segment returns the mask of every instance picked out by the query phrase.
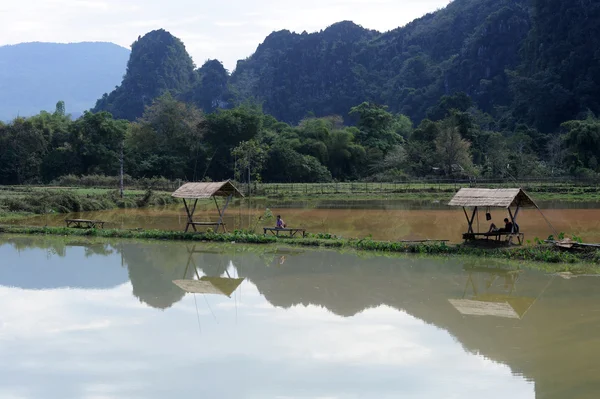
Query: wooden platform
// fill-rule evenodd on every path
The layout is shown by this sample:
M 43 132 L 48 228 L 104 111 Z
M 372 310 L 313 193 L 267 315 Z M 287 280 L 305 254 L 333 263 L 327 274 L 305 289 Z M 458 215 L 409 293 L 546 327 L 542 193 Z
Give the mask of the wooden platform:
M 301 233 L 303 238 L 306 236 L 306 230 L 304 229 L 281 228 L 273 228 L 265 227 L 263 228 L 264 232 L 264 236 L 270 233 L 275 236 L 279 236 L 279 232 L 289 233 L 289 237 L 294 237 L 299 233 Z
M 496 241 L 505 241 L 512 244 L 513 239 L 517 239 L 517 241 L 521 246 L 524 242 L 524 233 L 518 233 L 496 232 L 489 232 L 487 233 L 463 233 L 463 239 L 469 241 L 477 240 L 481 239 L 490 240 L 490 238 Z
M 80 228 L 88 229 L 95 228 L 104 228 L 105 221 L 96 220 L 80 219 L 65 219 L 66 225 L 67 227 Z
M 216 227 L 215 232 L 218 232 L 220 226 L 221 227 L 222 225 L 224 233 L 227 233 L 226 224 L 221 222 L 222 223 L 216 222 L 188 222 L 186 226 L 185 232 L 188 232 L 190 225 L 194 231 L 197 232 L 196 226 L 212 226 Z

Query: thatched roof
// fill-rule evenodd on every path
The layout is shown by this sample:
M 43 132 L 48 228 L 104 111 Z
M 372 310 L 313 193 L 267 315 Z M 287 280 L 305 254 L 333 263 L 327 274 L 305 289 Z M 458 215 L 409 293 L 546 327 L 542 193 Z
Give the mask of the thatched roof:
M 188 199 L 207 199 L 216 196 L 227 197 L 231 195 L 235 197 L 243 197 L 243 195 L 229 180 L 224 182 L 215 182 L 187 183 L 183 185 L 172 194 L 172 197 Z
M 450 206 L 473 207 L 495 207 L 506 208 L 519 206 L 522 207 L 537 207 L 533 200 L 522 190 L 518 188 L 510 189 L 489 189 L 463 188 L 452 198 L 448 205 Z
M 245 278 L 232 278 L 210 277 L 203 276 L 198 280 L 187 279 L 185 280 L 175 280 L 172 282 L 183 290 L 190 293 L 212 294 L 225 295 L 229 297 L 238 287 Z

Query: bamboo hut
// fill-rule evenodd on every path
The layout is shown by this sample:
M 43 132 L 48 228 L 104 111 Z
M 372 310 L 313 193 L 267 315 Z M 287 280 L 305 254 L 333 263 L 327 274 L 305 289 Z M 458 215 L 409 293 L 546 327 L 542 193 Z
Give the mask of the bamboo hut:
M 187 216 L 187 222 L 185 232 L 187 232 L 191 226 L 194 231 L 197 231 L 196 226 L 215 226 L 217 233 L 222 226 L 225 233 L 227 228 L 223 222 L 224 215 L 230 202 L 233 197 L 243 197 L 243 195 L 229 180 L 222 182 L 213 182 L 187 183 L 183 185 L 172 194 L 173 197 L 183 199 L 183 201 Z M 217 222 L 198 222 L 193 219 L 198 200 L 213 198 L 219 214 L 219 218 Z M 225 203 L 222 209 L 219 206 L 216 197 L 221 197 L 225 198 Z
M 504 237 L 508 243 L 512 243 L 512 240 L 516 238 L 519 244 L 523 244 L 524 235 L 519 230 L 516 221 L 521 208 L 528 207 L 539 209 L 533 200 L 520 188 L 500 189 L 461 188 L 447 205 L 457 207 L 462 207 L 468 224 L 468 231 L 462 235 L 464 240 L 474 240 L 480 238 L 489 239 L 491 236 L 499 240 Z M 508 211 L 509 219 L 512 223 L 512 231 L 508 232 L 486 232 L 474 231 L 474 222 L 479 213 L 480 208 L 487 208 L 486 216 L 489 215 L 489 208 L 502 208 Z M 472 208 L 471 214 L 467 213 L 467 208 Z

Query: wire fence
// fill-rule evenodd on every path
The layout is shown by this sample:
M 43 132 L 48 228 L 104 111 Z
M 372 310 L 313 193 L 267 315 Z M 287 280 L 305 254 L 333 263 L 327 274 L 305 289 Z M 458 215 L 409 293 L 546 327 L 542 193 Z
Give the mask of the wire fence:
M 431 180 L 417 179 L 398 182 L 344 182 L 322 183 L 252 183 L 249 190 L 248 184 L 238 184 L 238 186 L 245 194 L 249 193 L 260 196 L 297 195 L 314 195 L 342 194 L 353 195 L 382 195 L 400 193 L 412 193 L 429 192 L 448 193 L 455 192 L 462 187 L 481 188 L 506 188 L 519 187 L 532 192 L 543 192 L 547 191 L 556 193 L 585 192 L 594 193 L 600 191 L 600 180 L 590 179 L 562 178 L 548 178 L 544 179 L 523 179 L 517 182 L 507 179 L 463 179 L 441 179 Z
M 499 188 L 520 187 L 530 192 L 579 193 L 596 193 L 600 191 L 600 179 L 561 177 L 522 179 L 518 181 L 511 179 L 413 179 L 394 182 L 340 182 L 318 183 L 258 183 L 254 182 L 249 186 L 245 183 L 233 183 L 245 194 L 250 194 L 256 196 L 287 196 L 294 195 L 301 196 L 343 194 L 350 195 L 385 195 L 399 193 L 452 193 L 463 187 L 480 188 Z M 153 179 L 129 179 L 124 182 L 127 190 L 140 190 L 151 189 L 156 191 L 173 192 L 187 181 L 181 180 Z M 75 188 L 95 188 L 118 189 L 118 181 L 115 177 L 103 179 L 80 179 L 72 181 L 61 181 L 59 185 L 43 186 L 36 187 Z M 37 186 L 2 186 L 0 190 L 5 189 L 24 188 Z

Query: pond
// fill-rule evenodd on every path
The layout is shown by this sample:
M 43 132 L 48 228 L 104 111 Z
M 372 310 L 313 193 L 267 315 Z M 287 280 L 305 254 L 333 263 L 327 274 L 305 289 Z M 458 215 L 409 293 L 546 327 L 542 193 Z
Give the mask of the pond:
M 328 233 L 347 238 L 362 238 L 370 236 L 379 240 L 415 240 L 434 239 L 460 242 L 462 235 L 468 229 L 462 209 L 450 208 L 441 202 L 396 200 L 382 200 L 345 200 L 287 201 L 264 200 L 235 202 L 227 211 L 225 221 L 229 230 L 250 228 L 260 232 L 263 226 L 274 226 L 275 218 L 259 220 L 269 208 L 273 215 L 281 214 L 288 227 L 299 227 L 313 233 Z M 175 230 L 184 230 L 187 216 L 182 205 L 141 209 L 121 209 L 97 212 L 86 212 L 63 215 L 46 215 L 23 219 L 20 224 L 64 226 L 64 218 L 100 219 L 108 222 L 106 228 L 133 228 Z M 547 202 L 541 204 L 545 216 L 557 231 L 581 237 L 585 242 L 600 242 L 600 203 L 579 203 Z M 538 210 L 524 209 L 519 214 L 518 223 L 527 240 L 533 242 L 535 238 L 545 239 L 554 232 Z M 218 221 L 218 214 L 211 202 L 200 203 L 194 219 L 202 221 Z M 509 216 L 503 209 L 491 209 L 493 221 L 497 225 L 502 225 L 504 217 Z M 484 210 L 476 224 L 482 232 L 489 230 L 490 222 L 485 221 Z
M 596 398 L 600 388 L 600 293 L 598 277 L 567 278 L 533 271 L 510 271 L 505 263 L 465 258 L 441 259 L 409 257 L 379 257 L 366 254 L 269 247 L 126 241 L 118 242 L 50 237 L 5 237 L 0 237 L 0 358 L 0 398 L 177 398 L 190 396 L 210 398 L 520 398 L 529 399 Z

